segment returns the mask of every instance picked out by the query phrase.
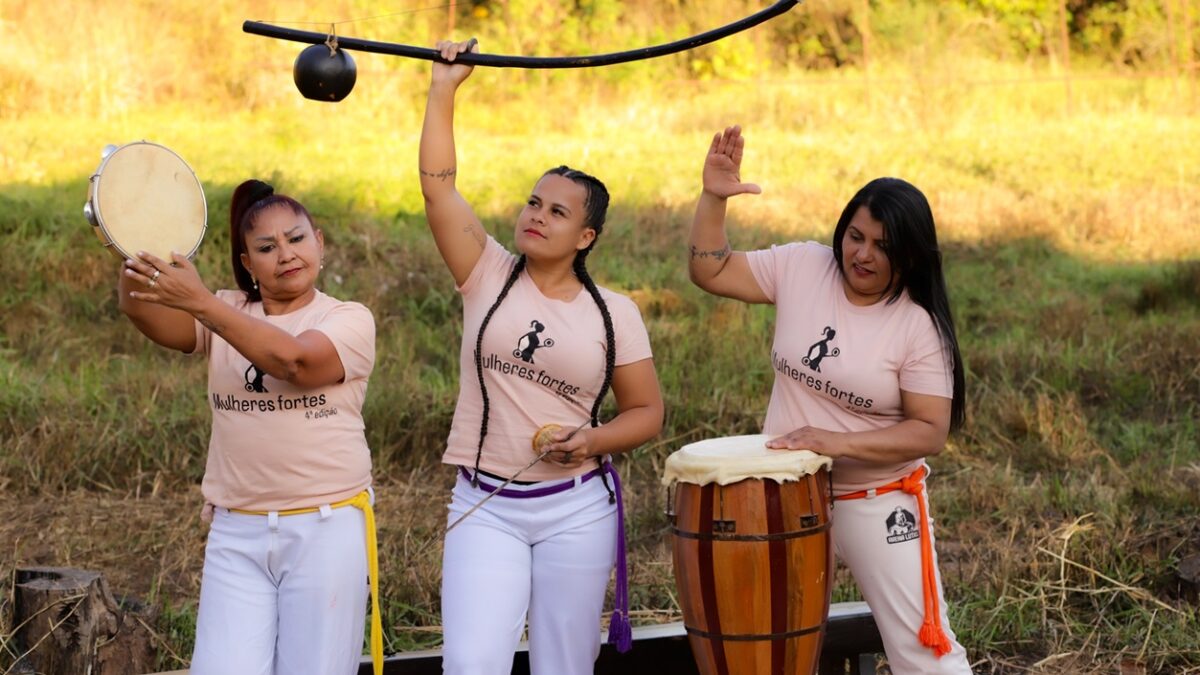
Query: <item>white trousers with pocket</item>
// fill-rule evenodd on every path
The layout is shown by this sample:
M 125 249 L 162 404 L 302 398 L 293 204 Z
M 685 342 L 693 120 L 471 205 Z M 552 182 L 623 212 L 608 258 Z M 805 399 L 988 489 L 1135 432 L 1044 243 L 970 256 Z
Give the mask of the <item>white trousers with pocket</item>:
M 363 511 L 350 506 L 313 513 L 281 516 L 241 514 L 222 508 L 215 509 L 205 552 L 191 675 L 352 675 L 357 672 L 362 651 L 368 589 L 365 523 Z
M 919 643 L 918 632 L 924 620 L 925 610 L 922 581 L 921 530 L 918 526 L 919 510 L 916 496 L 897 490 L 876 497 L 835 501 L 832 513 L 832 533 L 836 554 L 848 567 L 873 614 L 882 638 L 891 672 L 895 675 L 958 675 L 971 673 L 965 650 L 958 642 L 949 624 L 940 573 L 937 574 L 937 594 L 942 627 L 952 644 L 951 651 L 939 659 L 930 648 Z M 928 532 L 932 539 L 933 525 L 931 515 Z M 936 545 L 933 564 L 936 570 Z
M 591 675 L 601 645 L 600 619 L 616 556 L 617 512 L 600 477 L 595 477 L 561 493 L 524 500 L 496 495 L 446 536 L 443 556 L 442 619 L 444 625 L 443 672 L 449 675 L 508 675 L 528 616 L 531 675 Z M 452 523 L 489 494 L 459 475 L 449 507 L 448 523 Z M 548 481 L 529 486 L 509 485 L 506 490 L 539 489 L 555 483 Z M 479 481 L 495 486 L 501 482 L 481 475 Z

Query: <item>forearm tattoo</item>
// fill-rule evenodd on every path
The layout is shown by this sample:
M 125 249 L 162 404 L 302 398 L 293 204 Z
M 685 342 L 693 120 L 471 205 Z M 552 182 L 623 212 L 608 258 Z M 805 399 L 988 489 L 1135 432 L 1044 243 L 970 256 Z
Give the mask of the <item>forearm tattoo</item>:
M 728 243 L 725 246 L 719 249 L 706 251 L 700 250 L 694 245 L 690 246 L 691 259 L 702 258 L 711 258 L 720 261 L 732 254 Z
M 223 335 L 224 331 L 224 327 L 215 323 L 211 320 L 206 318 L 201 318 L 197 320 L 205 327 L 215 334 L 219 335 Z
M 419 168 L 419 173 L 423 176 L 434 178 L 444 181 L 447 179 L 456 175 L 456 167 L 450 167 L 436 172 L 428 171 L 422 168 Z

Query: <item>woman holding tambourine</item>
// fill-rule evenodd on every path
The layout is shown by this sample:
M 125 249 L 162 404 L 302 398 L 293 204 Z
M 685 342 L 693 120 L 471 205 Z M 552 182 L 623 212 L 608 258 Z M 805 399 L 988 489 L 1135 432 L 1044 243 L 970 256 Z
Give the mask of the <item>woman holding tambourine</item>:
M 362 304 L 336 300 L 316 288 L 325 249 L 325 238 L 301 203 L 254 179 L 236 188 L 231 205 L 231 261 L 238 288 L 210 293 L 187 257 L 175 253 L 169 260 L 144 252 L 125 262 L 119 285 L 121 309 L 144 335 L 164 347 L 208 356 L 208 396 L 213 422 L 202 492 L 206 501 L 205 518 L 212 520 L 205 555 L 191 674 L 228 675 L 233 673 L 348 674 L 357 672 L 361 654 L 369 569 L 374 583 L 374 524 L 371 509 L 371 462 L 361 411 L 375 355 L 373 316 Z M 382 645 L 376 621 L 371 642 L 377 670 L 381 667 Z
M 623 649 L 629 641 L 619 479 L 607 456 L 635 448 L 660 432 L 663 406 L 645 325 L 631 299 L 595 285 L 584 265 L 604 226 L 609 195 L 600 180 L 564 166 L 549 170 L 538 180 L 515 222 L 515 256 L 487 234 L 476 214 L 457 190 L 453 118 L 456 90 L 473 69 L 466 65 L 434 63 L 421 141 L 419 167 L 428 221 L 437 246 L 463 298 L 464 325 L 460 357 L 460 391 L 443 461 L 459 475 L 452 494 L 443 561 L 442 605 L 444 670 L 447 674 L 508 675 L 528 615 L 531 671 L 536 675 L 581 675 L 591 672 L 600 647 L 599 629 L 606 588 L 616 560 L 617 589 L 609 639 Z M 610 387 L 615 395 L 618 415 L 599 426 L 598 409 Z M 448 62 L 472 47 L 474 42 L 440 43 L 437 48 Z
M 704 166 L 703 185 L 690 237 L 689 271 L 693 282 L 710 293 L 751 303 L 770 303 L 776 306 L 776 327 L 770 362 L 776 374 L 764 425 L 768 448 L 810 450 L 833 458 L 833 538 L 836 554 L 848 565 L 878 624 L 893 673 L 970 673 L 969 664 L 946 619 L 925 489 L 926 457 L 941 452 L 949 431 L 962 425 L 965 403 L 963 368 L 947 297 L 931 208 L 922 193 L 907 182 L 884 177 L 867 183 L 847 204 L 834 230 L 832 247 L 813 242 L 778 245 L 762 251 L 731 251 L 725 232 L 726 199 L 734 195 L 760 192 L 758 186 L 742 182 L 739 174 L 744 145 L 739 126 L 715 135 Z

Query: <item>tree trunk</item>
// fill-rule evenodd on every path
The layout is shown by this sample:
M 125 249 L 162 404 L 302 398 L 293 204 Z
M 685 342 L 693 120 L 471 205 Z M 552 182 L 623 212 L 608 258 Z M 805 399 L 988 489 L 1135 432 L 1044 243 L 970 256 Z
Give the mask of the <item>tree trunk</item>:
M 100 573 L 68 568 L 30 567 L 17 569 L 15 575 L 13 607 L 14 644 L 21 657 L 14 669 L 15 673 L 32 672 L 47 675 L 130 675 L 152 672 L 154 664 L 153 637 L 138 616 L 123 609 L 112 596 L 104 579 Z

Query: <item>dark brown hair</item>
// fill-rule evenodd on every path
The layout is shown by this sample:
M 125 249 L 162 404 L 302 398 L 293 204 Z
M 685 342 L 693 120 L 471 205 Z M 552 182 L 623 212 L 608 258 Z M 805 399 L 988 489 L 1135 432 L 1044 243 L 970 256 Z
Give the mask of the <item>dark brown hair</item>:
M 230 238 L 232 270 L 238 287 L 245 292 L 249 301 L 258 302 L 263 300 L 251 274 L 242 263 L 241 256 L 248 253 L 245 237 L 254 227 L 258 216 L 265 210 L 278 205 L 287 206 L 295 215 L 303 215 L 314 228 L 312 217 L 304 206 L 289 196 L 275 193 L 271 185 L 256 179 L 252 179 L 244 182 L 235 189 L 231 199 L 230 218 Z

